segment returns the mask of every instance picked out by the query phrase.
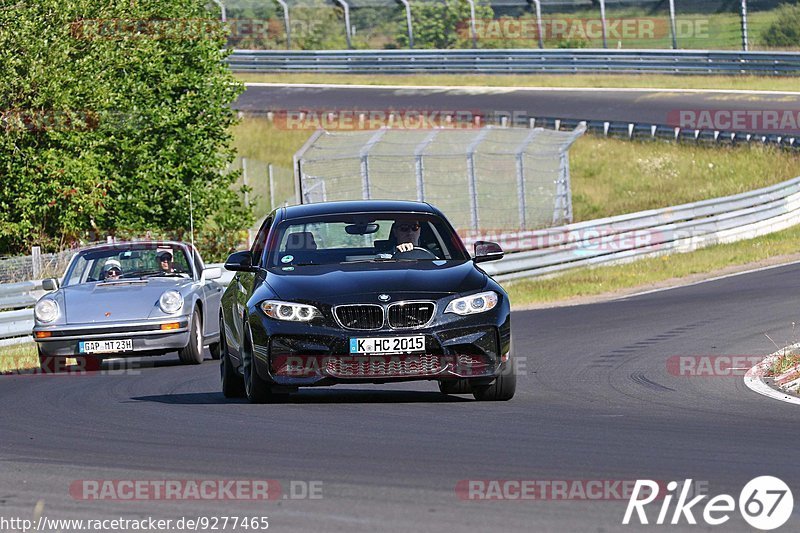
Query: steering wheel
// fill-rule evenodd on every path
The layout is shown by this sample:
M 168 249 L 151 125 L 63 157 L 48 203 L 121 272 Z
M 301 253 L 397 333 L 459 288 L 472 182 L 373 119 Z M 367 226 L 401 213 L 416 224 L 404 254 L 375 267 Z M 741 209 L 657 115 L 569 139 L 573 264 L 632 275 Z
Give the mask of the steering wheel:
M 406 251 L 395 251 L 393 255 L 393 259 L 439 259 L 436 255 L 428 249 L 416 246 L 412 250 Z

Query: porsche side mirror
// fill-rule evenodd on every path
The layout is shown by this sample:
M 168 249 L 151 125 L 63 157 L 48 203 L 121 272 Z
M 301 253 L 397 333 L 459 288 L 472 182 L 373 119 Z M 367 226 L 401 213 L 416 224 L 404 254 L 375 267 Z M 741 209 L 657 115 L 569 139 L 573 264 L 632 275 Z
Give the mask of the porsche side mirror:
M 218 267 L 212 267 L 204 269 L 203 274 L 203 279 L 207 281 L 212 280 L 218 279 L 222 277 L 222 270 Z
M 252 256 L 250 250 L 235 252 L 228 257 L 224 265 L 225 269 L 230 271 L 245 272 L 256 272 L 258 268 L 252 265 Z
M 484 241 L 476 241 L 474 244 L 474 256 L 473 261 L 476 263 L 502 259 L 504 257 L 504 253 L 500 245 L 494 242 Z
M 54 278 L 47 278 L 42 280 L 42 289 L 46 291 L 53 291 L 58 290 L 58 280 Z

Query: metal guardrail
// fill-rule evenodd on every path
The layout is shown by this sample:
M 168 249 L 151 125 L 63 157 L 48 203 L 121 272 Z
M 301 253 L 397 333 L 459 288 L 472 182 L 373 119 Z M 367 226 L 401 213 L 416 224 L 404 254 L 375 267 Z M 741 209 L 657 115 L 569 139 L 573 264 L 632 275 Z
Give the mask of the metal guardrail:
M 694 250 L 706 246 L 750 238 L 787 228 L 800 222 L 800 177 L 780 184 L 737 195 L 590 221 L 537 231 L 503 234 L 472 235 L 465 241 L 496 240 L 506 249 L 515 251 L 499 261 L 485 264 L 484 270 L 500 281 L 551 274 L 578 267 L 625 262 L 640 258 Z
M 548 73 L 559 74 L 582 73 L 651 73 L 674 74 L 753 74 L 775 76 L 800 74 L 800 52 L 766 52 L 667 50 L 548 49 L 390 50 L 285 51 L 281 50 L 240 50 L 233 51 L 226 61 L 231 69 L 238 72 L 301 72 L 371 74 L 446 73 L 478 73 L 495 74 Z

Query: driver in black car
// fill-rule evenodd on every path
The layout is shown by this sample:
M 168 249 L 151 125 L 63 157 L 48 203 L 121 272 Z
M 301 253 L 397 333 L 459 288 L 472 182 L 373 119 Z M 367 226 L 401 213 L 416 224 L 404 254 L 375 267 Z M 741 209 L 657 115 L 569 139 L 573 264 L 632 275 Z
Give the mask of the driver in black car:
M 420 233 L 421 227 L 419 221 L 397 221 L 392 225 L 391 232 L 390 241 L 396 248 L 396 252 L 403 252 L 410 251 L 419 246 Z

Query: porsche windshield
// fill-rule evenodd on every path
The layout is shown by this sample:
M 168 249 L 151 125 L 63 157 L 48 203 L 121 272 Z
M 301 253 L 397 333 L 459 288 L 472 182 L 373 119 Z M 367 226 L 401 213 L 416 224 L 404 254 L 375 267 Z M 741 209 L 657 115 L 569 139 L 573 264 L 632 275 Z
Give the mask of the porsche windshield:
M 427 214 L 386 213 L 386 214 L 332 215 L 291 220 L 281 223 L 274 239 L 274 247 L 268 259 L 268 266 L 281 267 L 372 261 L 457 260 L 467 260 L 469 256 L 451 226 L 439 217 Z
M 191 277 L 191 269 L 183 248 L 168 244 L 155 246 L 151 244 L 126 247 L 103 248 L 88 250 L 79 253 L 72 263 L 63 283 L 68 286 L 91 282 L 106 282 L 122 280 L 138 279 L 153 276 Z

